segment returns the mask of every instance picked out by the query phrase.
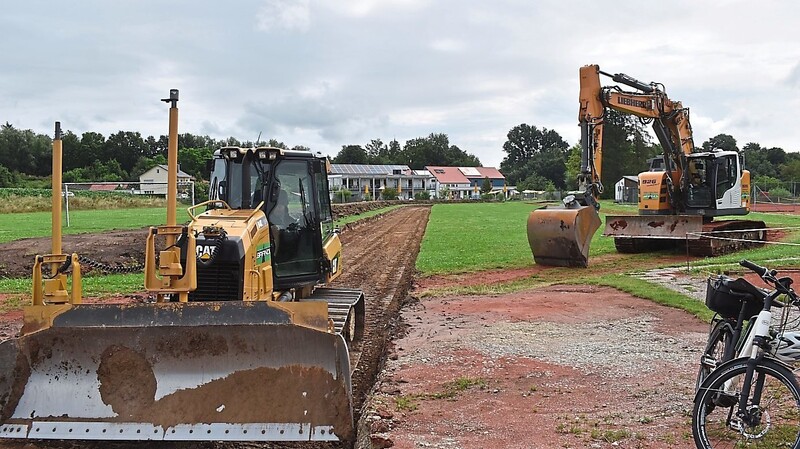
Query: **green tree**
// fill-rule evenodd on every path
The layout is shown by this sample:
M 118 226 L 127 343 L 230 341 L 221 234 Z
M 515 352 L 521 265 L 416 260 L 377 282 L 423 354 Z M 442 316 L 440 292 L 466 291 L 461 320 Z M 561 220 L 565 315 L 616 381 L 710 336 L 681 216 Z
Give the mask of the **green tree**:
M 473 155 L 467 153 L 454 145 L 450 145 L 448 135 L 441 133 L 432 133 L 429 136 L 408 140 L 403 147 L 401 154 L 401 162 L 416 170 L 422 169 L 426 166 L 480 166 L 480 162 L 478 158 Z
M 743 146 L 741 153 L 745 162 L 745 168 L 749 170 L 753 178 L 765 176 L 777 178 L 780 174 L 780 169 L 778 165 L 782 163 L 786 160 L 786 153 L 779 149 L 774 149 L 770 150 L 757 143 L 751 142 Z
M 647 160 L 659 154 L 661 147 L 650 142 L 650 138 L 640 120 L 634 116 L 609 109 L 605 115 L 603 135 L 603 158 L 601 170 L 601 181 L 605 188 L 602 198 L 613 198 L 613 185 L 625 175 L 635 175 L 648 169 Z
M 483 180 L 481 188 L 481 192 L 485 194 L 490 192 L 492 189 L 492 184 L 489 178 L 485 177 Z
M 134 167 L 129 174 L 131 180 L 136 180 L 144 173 L 148 170 L 158 165 L 167 165 L 167 160 L 165 156 L 161 154 L 151 157 L 140 157 Z
M 213 150 L 210 148 L 183 148 L 178 153 L 178 160 L 181 170 L 192 176 L 197 180 L 203 180 L 208 179 L 210 173 L 206 173 L 207 169 L 207 161 L 211 160 L 213 156 Z
M 800 180 L 800 160 L 792 160 L 780 166 L 781 179 L 788 181 L 793 181 Z
M 19 173 L 10 171 L 9 169 L 2 165 L 0 165 L 0 187 L 4 188 L 19 187 L 20 181 L 21 181 Z
M 65 171 L 80 167 L 79 162 L 79 155 L 81 142 L 80 141 L 80 137 L 68 130 L 64 134 L 62 137 L 62 169 Z
M 148 147 L 139 132 L 128 132 L 120 131 L 109 136 L 104 145 L 104 160 L 116 160 L 124 172 L 128 172 L 132 170 L 139 158 L 146 155 L 149 151 Z
M 12 171 L 40 176 L 50 175 L 52 164 L 51 148 L 52 144 L 51 138 L 45 135 L 37 134 L 30 130 L 18 130 L 7 122 L 0 127 L 0 164 Z
M 735 138 L 730 135 L 726 134 L 719 134 L 711 138 L 706 141 L 702 144 L 703 151 L 712 151 L 713 149 L 717 149 L 729 151 L 738 151 L 737 143 Z
M 511 129 L 507 135 L 507 140 L 502 147 L 506 155 L 501 163 L 500 168 L 509 183 L 513 185 L 520 185 L 531 184 L 535 180 L 541 178 L 548 180 L 555 186 L 559 188 L 565 188 L 566 163 L 568 152 L 568 145 L 556 131 L 544 128 L 540 130 L 536 127 L 523 123 Z M 524 182 L 531 177 L 531 182 Z M 540 184 L 539 180 L 535 184 Z
M 387 145 L 383 143 L 380 138 L 371 140 L 368 144 L 365 145 L 365 150 L 367 154 L 369 163 L 377 165 L 392 164 L 389 158 L 389 149 Z
M 381 193 L 381 195 L 382 199 L 387 200 L 396 200 L 398 196 L 398 194 L 397 189 L 389 187 L 385 187 Z
M 581 144 L 576 144 L 570 148 L 566 164 L 566 188 L 569 190 L 573 190 L 577 189 L 577 178 L 580 172 L 581 156 Z
M 388 164 L 402 164 L 402 148 L 399 142 L 395 138 L 388 144 L 387 160 L 386 158 Z
M 102 134 L 94 132 L 86 132 L 82 134 L 80 141 L 80 149 L 74 157 L 76 168 L 83 167 L 87 167 L 95 161 L 104 159 L 104 152 L 105 138 Z
M 359 145 L 343 145 L 342 149 L 333 160 L 333 163 L 340 164 L 367 164 L 369 163 L 366 151 Z

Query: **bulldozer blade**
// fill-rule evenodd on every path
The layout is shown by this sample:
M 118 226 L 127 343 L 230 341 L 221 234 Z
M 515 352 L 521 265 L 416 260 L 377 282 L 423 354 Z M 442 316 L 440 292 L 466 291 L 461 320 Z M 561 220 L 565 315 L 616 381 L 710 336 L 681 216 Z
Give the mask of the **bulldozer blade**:
M 593 206 L 576 206 L 549 206 L 535 210 L 529 215 L 527 226 L 528 240 L 536 263 L 540 265 L 574 267 L 588 267 L 588 253 L 592 237 L 601 224 L 598 212 Z
M 101 440 L 328 441 L 350 441 L 353 436 L 352 398 L 348 349 L 342 336 L 285 322 L 280 312 L 269 318 L 270 306 L 240 303 L 189 303 L 186 307 L 162 308 L 157 305 L 78 307 L 56 318 L 53 327 L 0 344 L 0 361 L 6 369 L 0 373 L 0 436 L 8 438 Z M 97 321 L 97 317 L 116 312 L 118 320 Z
M 701 238 L 703 230 L 703 217 L 699 215 L 623 215 L 621 216 L 606 216 L 606 224 L 603 235 L 618 238 L 686 239 L 692 240 Z

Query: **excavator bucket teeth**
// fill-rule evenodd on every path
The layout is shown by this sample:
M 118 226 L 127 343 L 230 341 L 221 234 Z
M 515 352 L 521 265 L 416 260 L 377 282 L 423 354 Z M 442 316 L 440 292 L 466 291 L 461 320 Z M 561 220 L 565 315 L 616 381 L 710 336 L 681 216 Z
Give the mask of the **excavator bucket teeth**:
M 136 318 L 125 324 L 57 326 L 0 344 L 0 361 L 7 370 L 0 373 L 0 436 L 8 438 L 112 440 L 349 441 L 353 435 L 352 399 L 348 347 L 340 335 L 288 323 L 235 319 L 236 312 L 254 312 L 241 303 L 228 306 L 202 304 L 191 309 L 222 307 L 224 317 L 238 324 L 223 324 L 195 316 L 182 324 L 179 314 L 167 314 L 162 322 L 154 321 L 145 326 L 135 326 Z M 65 321 L 86 322 L 87 317 Z
M 599 215 L 593 206 L 549 206 L 535 210 L 529 215 L 527 226 L 528 238 L 535 262 L 542 265 L 573 267 L 588 267 L 588 253 L 592 237 L 601 224 Z

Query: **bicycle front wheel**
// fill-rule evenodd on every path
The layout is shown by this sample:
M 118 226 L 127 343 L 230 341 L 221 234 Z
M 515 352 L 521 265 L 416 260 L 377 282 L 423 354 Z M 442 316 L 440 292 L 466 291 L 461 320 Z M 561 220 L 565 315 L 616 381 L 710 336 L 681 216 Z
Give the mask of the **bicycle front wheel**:
M 800 389 L 792 372 L 773 360 L 764 359 L 756 367 L 750 391 L 746 393 L 742 392 L 748 358 L 740 358 L 723 365 L 709 375 L 698 391 L 695 401 L 692 418 L 692 429 L 696 447 L 702 449 L 743 448 L 787 448 L 800 449 Z M 742 394 L 747 394 L 747 409 L 739 410 L 739 401 Z
M 709 334 L 708 341 L 705 350 L 701 359 L 696 382 L 696 389 L 698 389 L 703 382 L 716 367 L 724 362 L 725 354 L 729 347 L 735 344 L 733 340 L 733 328 L 727 320 L 718 320 Z

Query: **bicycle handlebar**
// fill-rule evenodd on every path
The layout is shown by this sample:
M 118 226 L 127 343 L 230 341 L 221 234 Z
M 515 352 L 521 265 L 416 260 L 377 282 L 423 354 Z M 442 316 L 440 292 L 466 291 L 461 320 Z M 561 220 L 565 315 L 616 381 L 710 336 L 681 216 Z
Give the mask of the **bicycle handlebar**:
M 741 266 L 747 268 L 756 273 L 762 278 L 768 273 L 768 269 L 747 260 L 741 260 L 739 263 Z
M 790 287 L 791 281 L 785 285 L 781 280 L 777 279 L 778 270 L 770 270 L 747 260 L 741 260 L 740 265 L 751 270 L 756 273 L 766 282 L 773 285 L 778 293 L 790 295 L 791 303 L 795 303 L 798 301 L 798 297 Z M 786 303 L 773 298 L 773 303 L 780 307 L 786 306 Z

